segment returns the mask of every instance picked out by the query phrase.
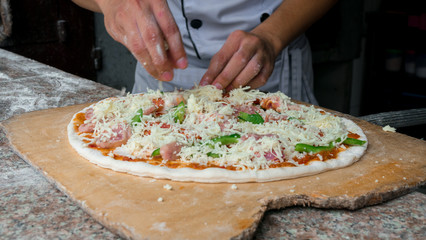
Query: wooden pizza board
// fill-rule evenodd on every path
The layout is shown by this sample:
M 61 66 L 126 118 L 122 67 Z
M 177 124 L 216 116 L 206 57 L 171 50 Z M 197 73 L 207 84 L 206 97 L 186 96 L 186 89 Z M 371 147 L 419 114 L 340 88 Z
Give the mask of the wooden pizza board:
M 123 237 L 135 239 L 215 239 L 246 238 L 252 235 L 266 210 L 298 205 L 326 208 L 336 208 L 355 209 L 365 206 L 380 203 L 406 193 L 421 184 L 425 184 L 426 174 L 426 142 L 397 133 L 384 132 L 381 127 L 357 119 L 353 119 L 365 132 L 369 140 L 367 153 L 360 161 L 348 167 L 312 176 L 266 183 L 256 183 L 236 184 L 237 190 L 231 188 L 232 184 L 211 184 L 176 182 L 165 180 L 152 181 L 152 179 L 134 176 L 97 167 L 78 155 L 68 143 L 66 127 L 74 113 L 87 106 L 87 104 L 39 111 L 16 116 L 2 123 L 6 130 L 8 138 L 18 154 L 37 169 L 59 188 L 102 224 Z M 168 184 L 174 188 L 167 191 L 163 186 Z M 161 197 L 163 202 L 156 201 Z

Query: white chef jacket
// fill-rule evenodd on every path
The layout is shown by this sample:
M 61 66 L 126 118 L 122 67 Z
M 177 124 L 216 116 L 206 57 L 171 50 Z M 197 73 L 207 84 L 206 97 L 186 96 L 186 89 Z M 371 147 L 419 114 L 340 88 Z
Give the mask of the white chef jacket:
M 282 0 L 169 0 L 168 4 L 181 34 L 184 46 L 188 59 L 188 66 L 185 70 L 175 69 L 173 81 L 161 83 L 150 75 L 141 65 L 137 63 L 133 93 L 144 92 L 148 89 L 158 89 L 160 85 L 164 91 L 172 91 L 176 88 L 189 89 L 199 82 L 206 71 L 213 55 L 219 51 L 230 34 L 236 30 L 250 31 L 268 17 L 281 4 Z M 267 82 L 260 90 L 270 92 L 281 91 L 294 99 L 317 104 L 313 91 L 313 76 L 310 46 L 306 38 L 303 34 L 293 41 L 276 59 L 274 70 Z M 286 24 L 284 19 L 282 24 Z

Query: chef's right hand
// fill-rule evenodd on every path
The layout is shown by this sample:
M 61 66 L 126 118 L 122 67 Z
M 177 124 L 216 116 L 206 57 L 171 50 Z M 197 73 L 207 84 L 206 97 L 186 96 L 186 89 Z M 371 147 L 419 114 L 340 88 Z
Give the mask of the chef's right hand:
M 170 11 L 166 0 L 95 0 L 104 15 L 106 29 L 112 38 L 126 46 L 136 58 L 151 75 L 161 81 L 170 81 L 173 77 L 173 69 L 178 68 L 183 69 L 187 67 L 187 60 L 179 30 Z

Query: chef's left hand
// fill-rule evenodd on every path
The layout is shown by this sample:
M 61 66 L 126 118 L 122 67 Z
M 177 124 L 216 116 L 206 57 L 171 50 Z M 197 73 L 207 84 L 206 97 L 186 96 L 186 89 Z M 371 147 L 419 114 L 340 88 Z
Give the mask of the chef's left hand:
M 274 50 L 272 40 L 268 35 L 254 32 L 246 32 L 238 30 L 230 34 L 230 35 L 221 49 L 214 55 L 206 72 L 200 82 L 200 86 L 211 84 L 215 86 L 219 89 L 224 89 L 228 91 L 241 86 L 249 86 L 252 88 L 257 88 L 263 86 L 267 81 L 273 70 L 275 61 L 277 54 Z

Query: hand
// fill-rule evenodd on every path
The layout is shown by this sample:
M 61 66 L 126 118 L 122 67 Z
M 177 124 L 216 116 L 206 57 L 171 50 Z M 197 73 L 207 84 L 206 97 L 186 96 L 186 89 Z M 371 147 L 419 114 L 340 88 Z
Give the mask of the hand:
M 163 81 L 169 81 L 173 79 L 173 68 L 179 68 L 183 69 L 187 67 L 187 60 L 179 30 L 176 24 L 168 6 L 166 0 L 96 0 L 97 3 L 104 15 L 106 29 L 112 38 L 126 46 L 135 57 L 152 76 Z
M 224 89 L 228 91 L 241 86 L 249 86 L 253 88 L 257 88 L 263 86 L 267 81 L 273 70 L 275 61 L 277 54 L 272 44 L 272 41 L 266 37 L 267 35 L 263 34 L 238 30 L 230 34 L 227 40 L 219 52 L 214 55 L 206 72 L 199 83 L 203 86 L 210 84 L 214 85 L 219 89 Z

